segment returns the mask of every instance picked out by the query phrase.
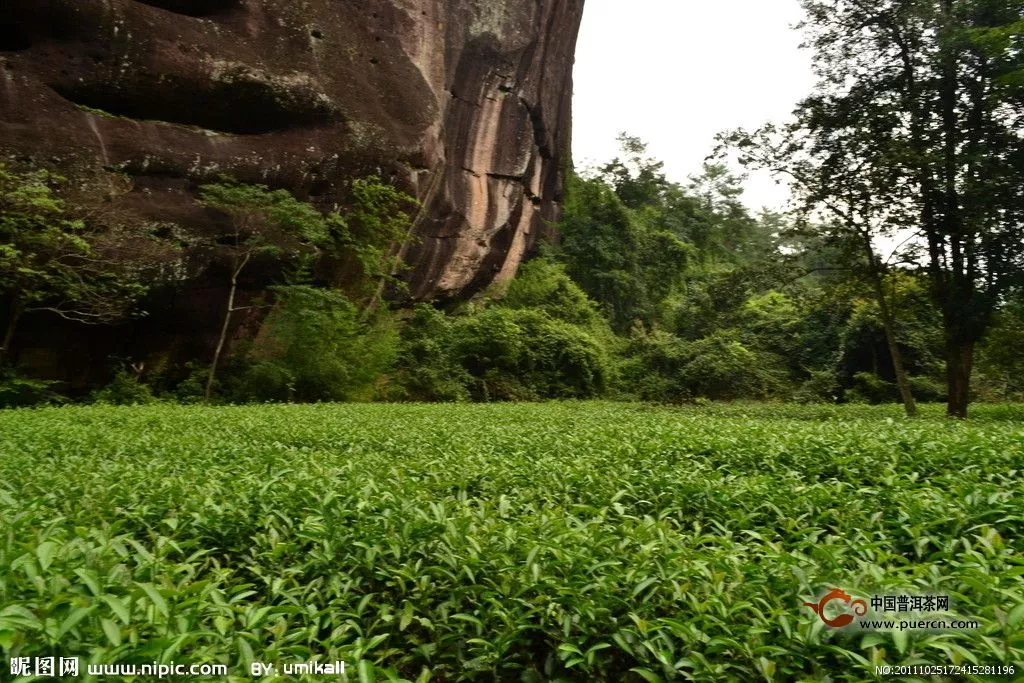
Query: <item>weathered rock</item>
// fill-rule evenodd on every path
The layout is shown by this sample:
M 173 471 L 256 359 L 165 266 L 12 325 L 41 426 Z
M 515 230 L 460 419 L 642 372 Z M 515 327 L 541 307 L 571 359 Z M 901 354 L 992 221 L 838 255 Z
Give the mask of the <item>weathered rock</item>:
M 326 205 L 334 203 L 345 178 L 380 170 L 417 195 L 424 205 L 406 252 L 411 293 L 417 298 L 466 297 L 497 279 L 513 276 L 524 252 L 557 216 L 570 132 L 571 64 L 584 0 L 70 0 L 5 0 L 0 7 L 0 156 L 14 156 L 67 169 L 113 168 L 132 175 L 135 190 L 117 199 L 152 220 L 199 228 L 210 218 L 192 202 L 196 184 L 223 174 L 287 189 Z

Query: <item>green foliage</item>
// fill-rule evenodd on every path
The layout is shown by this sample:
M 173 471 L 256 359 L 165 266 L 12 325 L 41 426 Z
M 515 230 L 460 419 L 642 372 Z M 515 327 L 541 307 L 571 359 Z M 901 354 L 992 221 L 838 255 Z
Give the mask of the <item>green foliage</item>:
M 388 384 L 386 397 L 393 400 L 418 401 L 464 401 L 469 399 L 472 377 L 459 363 L 453 351 L 454 338 L 453 323 L 444 313 L 426 304 L 420 304 L 414 307 L 412 314 L 402 325 L 399 349 L 391 380 Z
M 563 265 L 548 258 L 536 258 L 522 265 L 516 277 L 510 284 L 500 303 L 502 307 L 517 309 L 533 309 L 541 311 L 556 319 L 572 324 L 595 330 L 606 329 L 606 324 L 601 317 L 597 306 L 586 294 L 566 273 Z
M 169 397 L 182 404 L 194 404 L 203 401 L 205 387 L 209 374 L 209 368 L 204 364 L 193 362 L 187 362 L 184 367 L 185 377 L 173 387 Z
M 877 404 L 898 402 L 899 398 L 898 389 L 895 383 L 884 379 L 874 373 L 864 371 L 854 374 L 852 386 L 846 391 L 845 397 L 849 402 Z M 937 402 L 945 399 L 945 386 L 938 380 L 931 377 L 912 376 L 908 378 L 911 390 L 917 399 L 924 402 Z
M 52 388 L 57 382 L 30 378 L 9 367 L 0 366 L 0 409 L 61 403 L 66 400 Z
M 321 246 L 326 245 L 334 234 L 345 231 L 345 222 L 336 212 L 325 217 L 312 204 L 298 200 L 287 190 L 272 190 L 266 186 L 240 183 L 230 178 L 223 178 L 220 182 L 203 185 L 200 189 L 200 204 L 227 213 L 231 218 L 236 247 L 246 247 L 276 253 L 288 247 L 297 248 L 303 243 Z
M 614 336 L 595 306 L 557 263 L 543 257 L 525 264 L 503 298 L 468 307 L 462 313 L 447 315 L 427 305 L 417 306 L 402 327 L 400 351 L 389 386 L 388 398 L 403 400 L 500 400 L 504 401 L 594 397 L 603 395 L 612 383 Z
M 602 395 L 610 382 L 610 361 L 603 345 L 586 329 L 553 318 L 541 311 L 494 307 L 477 314 L 456 319 L 453 331 L 453 352 L 459 363 L 473 378 L 472 396 L 479 400 L 531 400 L 543 398 L 584 398 Z
M 354 180 L 352 188 L 353 207 L 346 222 L 348 230 L 340 244 L 352 250 L 360 265 L 363 278 L 389 277 L 399 264 L 398 258 L 388 259 L 389 254 L 393 245 L 402 243 L 407 238 L 411 225 L 409 210 L 417 206 L 416 200 L 375 176 Z
M 802 383 L 793 396 L 793 400 L 798 403 L 833 403 L 841 396 L 841 386 L 834 370 L 820 369 L 809 371 L 809 378 Z
M 950 423 L 929 405 L 917 421 L 902 420 L 896 407 L 717 404 L 678 410 L 599 403 L 542 405 L 382 405 L 77 407 L 0 413 L 0 658 L 62 655 L 103 663 L 165 661 L 226 664 L 230 683 L 249 680 L 249 662 L 345 661 L 353 679 L 426 681 L 873 680 L 875 666 L 922 663 L 1018 665 L 1024 658 L 1020 455 L 1024 406 L 978 406 L 972 423 Z M 803 604 L 836 585 L 854 594 L 950 594 L 954 617 L 979 621 L 976 631 L 830 633 Z
M 690 397 L 690 393 L 683 384 L 681 376 L 687 358 L 685 341 L 676 336 L 661 330 L 648 331 L 637 325 L 626 347 L 619 369 L 622 394 L 648 401 L 671 402 L 683 400 Z
M 94 402 L 115 405 L 141 405 L 151 403 L 156 401 L 149 386 L 141 382 L 137 374 L 128 370 L 121 369 L 115 375 L 110 384 L 93 392 L 90 399 Z
M 898 394 L 897 386 L 892 382 L 887 381 L 873 373 L 864 371 L 855 373 L 853 386 L 846 392 L 846 399 L 854 403 L 865 403 L 876 404 L 893 402 Z
M 922 2 L 803 0 L 805 45 L 810 50 L 817 79 L 813 92 L 799 103 L 787 125 L 768 124 L 753 134 L 738 130 L 720 137 L 745 163 L 785 175 L 806 216 L 828 216 L 814 228 L 831 237 L 851 240 L 862 248 L 862 270 L 875 280 L 887 270 L 887 260 L 873 253 L 875 243 L 898 242 L 901 261 L 918 265 L 929 283 L 928 291 L 939 312 L 944 339 L 949 415 L 967 417 L 973 352 L 1006 294 L 1021 285 L 1024 272 L 1024 142 L 1019 133 L 1024 125 L 1020 86 L 1024 56 L 1019 43 L 1023 7 L 1020 0 Z
M 363 321 L 356 306 L 339 292 L 307 286 L 296 285 L 277 288 L 278 301 L 265 323 L 262 332 L 245 355 L 240 377 L 225 381 L 224 395 L 233 401 L 336 401 L 368 399 L 373 397 L 376 383 L 393 361 L 397 348 L 397 333 L 389 317 L 383 314 L 375 320 Z
M 242 184 L 230 178 L 201 187 L 200 203 L 230 215 L 235 249 L 249 254 L 266 253 L 277 256 L 306 256 L 296 267 L 308 268 L 310 257 L 316 254 L 327 254 L 351 264 L 357 272 L 349 273 L 346 283 L 359 293 L 369 288 L 375 278 L 389 276 L 398 265 L 387 258 L 393 244 L 404 241 L 410 225 L 408 208 L 416 206 L 415 200 L 374 175 L 353 181 L 350 188 L 351 209 L 343 214 L 337 210 L 324 214 L 313 204 L 299 200 L 286 190 L 272 190 L 262 185 Z
M 985 399 L 1004 401 L 1018 399 L 1024 400 L 1024 294 L 1016 293 L 997 314 L 987 337 L 980 347 L 978 363 L 979 389 Z
M 90 241 L 93 236 L 85 223 L 67 218 L 65 205 L 53 189 L 63 183 L 64 179 L 45 170 L 17 171 L 0 164 L 0 301 L 7 303 L 7 325 L 12 327 L 23 312 L 45 310 L 75 321 L 91 323 L 109 322 L 124 317 L 145 290 L 144 286 L 121 271 L 116 263 L 98 257 Z M 4 345 L 4 332 L 0 331 L 0 346 Z
M 777 369 L 779 365 L 777 360 L 744 345 L 737 334 L 721 331 L 687 345 L 687 362 L 682 373 L 682 381 L 694 395 L 712 399 L 752 396 L 767 398 L 774 394 L 783 386 L 782 372 Z
M 731 399 L 747 397 L 766 398 L 778 394 L 785 386 L 785 372 L 778 359 L 765 352 L 747 347 L 734 331 L 720 330 L 695 341 L 686 341 L 663 331 L 646 332 L 637 328 L 627 348 L 622 369 L 623 390 L 645 400 L 666 401 L 672 402 L 696 398 L 715 399 Z
M 566 271 L 590 297 L 599 303 L 614 329 L 619 332 L 629 329 L 634 319 L 648 317 L 650 304 L 641 279 L 639 255 L 641 239 L 638 228 L 628 208 L 607 185 L 596 179 L 585 180 L 574 176 L 569 179 L 564 218 L 561 224 L 562 241 L 560 247 L 560 257 L 566 265 Z

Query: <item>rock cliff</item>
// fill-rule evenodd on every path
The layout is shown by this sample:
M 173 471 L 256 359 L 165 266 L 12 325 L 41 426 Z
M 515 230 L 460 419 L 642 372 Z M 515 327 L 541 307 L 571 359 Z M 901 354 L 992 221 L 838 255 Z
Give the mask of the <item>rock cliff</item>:
M 223 174 L 287 189 L 329 207 L 346 178 L 379 171 L 419 197 L 423 205 L 405 252 L 410 290 L 417 299 L 468 297 L 497 279 L 512 277 L 525 251 L 557 216 L 569 143 L 572 62 L 583 0 L 5 0 L 0 7 L 0 155 L 84 172 L 101 167 L 130 175 L 132 190 L 110 199 L 152 220 L 195 228 L 210 219 L 192 201 L 196 184 Z

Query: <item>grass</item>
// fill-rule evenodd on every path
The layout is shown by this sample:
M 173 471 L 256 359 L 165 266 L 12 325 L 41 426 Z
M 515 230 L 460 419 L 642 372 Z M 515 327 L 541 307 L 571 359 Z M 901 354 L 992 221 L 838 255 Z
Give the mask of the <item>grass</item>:
M 229 664 L 233 681 L 251 680 L 249 662 L 346 661 L 351 680 L 737 680 L 872 680 L 877 664 L 1013 664 L 1024 675 L 1024 406 L 979 406 L 968 423 L 946 421 L 932 405 L 914 422 L 901 419 L 897 407 L 714 406 L 678 409 L 607 403 L 558 403 L 542 405 L 385 405 L 68 407 L 0 413 L 0 647 L 3 657 L 57 655 L 104 663 L 166 661 Z M 828 629 L 803 605 L 836 585 L 862 597 L 878 593 L 947 593 L 953 614 L 980 624 L 976 631 L 872 632 Z

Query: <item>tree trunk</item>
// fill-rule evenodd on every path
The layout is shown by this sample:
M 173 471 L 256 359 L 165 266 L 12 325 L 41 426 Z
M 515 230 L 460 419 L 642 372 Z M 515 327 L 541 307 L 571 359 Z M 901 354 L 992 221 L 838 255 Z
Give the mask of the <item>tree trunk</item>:
M 13 339 L 16 328 L 24 309 L 19 301 L 16 298 L 11 305 L 5 330 L 2 341 L 0 341 L 0 366 L 1 368 L 8 355 Z
M 911 391 L 901 352 L 897 343 L 894 318 L 885 296 L 881 275 L 876 272 L 873 277 L 876 296 L 880 310 L 887 343 L 894 369 L 895 378 L 907 417 L 916 417 L 917 411 L 916 402 Z
M 226 310 L 220 334 L 212 362 L 205 389 L 205 400 L 210 402 L 216 372 L 222 352 L 226 342 L 231 316 L 235 309 L 234 302 L 237 289 L 237 281 L 240 274 L 251 257 L 251 253 L 247 253 L 241 262 L 232 272 Z
M 885 295 L 882 273 L 883 267 L 875 253 L 870 235 L 863 235 L 865 252 L 869 265 L 870 276 L 882 319 L 884 331 L 888 348 L 893 365 L 896 382 L 907 417 L 914 417 L 917 413 L 916 402 L 911 392 L 907 375 L 897 340 L 894 317 Z
M 973 364 L 973 354 L 974 346 L 973 342 L 966 342 L 948 341 L 947 346 L 947 415 L 952 418 L 961 419 L 967 419 L 970 396 L 970 382 Z

